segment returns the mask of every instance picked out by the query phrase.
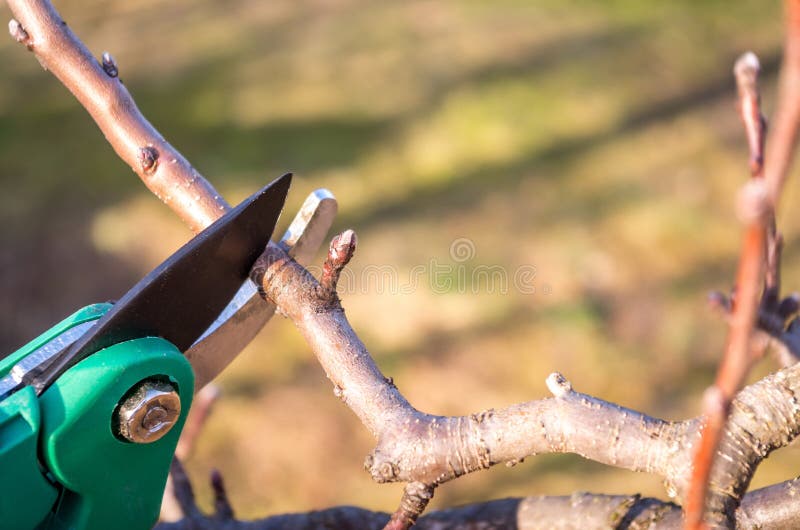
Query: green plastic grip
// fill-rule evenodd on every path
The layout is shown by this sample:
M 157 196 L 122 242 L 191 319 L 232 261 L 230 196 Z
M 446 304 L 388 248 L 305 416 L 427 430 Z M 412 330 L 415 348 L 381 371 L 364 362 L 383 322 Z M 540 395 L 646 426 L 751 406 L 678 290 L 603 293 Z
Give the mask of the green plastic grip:
M 53 505 L 57 497 L 58 491 L 41 473 L 37 460 L 37 448 L 40 425 L 40 410 L 35 392 L 32 387 L 25 387 L 0 403 L 0 464 L 3 470 L 3 479 L 0 483 L 0 527 L 4 528 L 23 529 L 32 528 L 41 523 Z
M 37 399 L 32 388 L 23 388 L 0 403 L 0 463 L 4 480 L 0 481 L 0 527 L 84 530 L 114 529 L 129 530 L 149 529 L 156 522 L 172 457 L 193 397 L 194 374 L 188 360 L 170 343 L 160 338 L 148 337 L 116 344 L 91 355 L 67 371 Z M 116 436 L 113 424 L 118 405 L 141 382 L 154 379 L 171 382 L 180 396 L 181 414 L 169 432 L 157 441 L 146 444 L 133 443 Z M 97 304 L 80 310 L 7 358 L 0 361 L 0 376 L 6 374 L 16 362 L 73 326 L 101 317 L 111 305 Z
M 156 522 L 172 457 L 193 396 L 194 376 L 189 362 L 171 343 L 159 338 L 144 338 L 117 344 L 91 355 L 63 374 L 40 398 L 42 417 L 41 446 L 46 466 L 64 488 L 55 509 L 46 521 L 45 527 L 89 530 L 114 528 L 122 530 L 149 529 Z M 130 391 L 142 381 L 155 378 L 168 379 L 179 391 L 182 411 L 177 422 L 165 436 L 153 443 L 137 444 L 119 439 L 113 431 L 112 420 L 117 406 Z

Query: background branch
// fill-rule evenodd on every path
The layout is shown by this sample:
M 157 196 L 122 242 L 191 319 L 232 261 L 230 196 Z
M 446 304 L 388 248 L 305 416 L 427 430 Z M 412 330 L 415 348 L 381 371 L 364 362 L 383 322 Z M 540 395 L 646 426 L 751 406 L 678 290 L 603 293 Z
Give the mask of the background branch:
M 506 530 L 510 529 L 549 530 L 559 529 L 604 530 L 611 528 L 647 528 L 653 530 L 678 530 L 682 524 L 681 508 L 674 504 L 635 495 L 626 496 L 598 495 L 587 493 L 577 493 L 570 496 L 513 498 L 498 500 L 431 512 L 418 520 L 415 528 L 422 530 Z M 313 512 L 270 516 L 261 520 L 229 522 L 224 527 L 211 517 L 196 515 L 176 523 L 164 523 L 157 525 L 155 530 L 302 530 L 379 530 L 389 522 L 390 515 L 350 506 L 341 506 Z M 800 479 L 796 479 L 747 493 L 737 514 L 737 529 L 781 530 L 800 526 L 800 512 L 797 499 L 800 494 Z

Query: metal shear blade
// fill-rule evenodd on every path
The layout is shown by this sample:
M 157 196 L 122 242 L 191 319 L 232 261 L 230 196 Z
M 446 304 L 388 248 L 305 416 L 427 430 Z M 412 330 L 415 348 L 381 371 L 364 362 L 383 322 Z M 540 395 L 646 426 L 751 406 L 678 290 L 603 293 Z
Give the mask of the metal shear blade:
M 247 279 L 228 305 L 203 334 L 185 353 L 195 372 L 195 393 L 218 375 L 251 341 L 275 312 L 275 306 L 261 298 L 254 283 Z M 286 232 L 278 244 L 301 265 L 307 265 L 313 258 L 325 238 L 337 212 L 337 202 L 331 192 L 325 189 L 318 189 L 308 196 Z
M 41 393 L 66 370 L 89 355 L 113 344 L 141 337 L 156 336 L 164 338 L 184 353 L 216 318 L 240 287 L 247 276 L 252 265 L 270 238 L 286 198 L 292 175 L 287 173 L 244 201 L 195 237 L 133 287 L 93 327 L 62 354 L 27 374 L 24 382 L 35 387 L 37 394 Z

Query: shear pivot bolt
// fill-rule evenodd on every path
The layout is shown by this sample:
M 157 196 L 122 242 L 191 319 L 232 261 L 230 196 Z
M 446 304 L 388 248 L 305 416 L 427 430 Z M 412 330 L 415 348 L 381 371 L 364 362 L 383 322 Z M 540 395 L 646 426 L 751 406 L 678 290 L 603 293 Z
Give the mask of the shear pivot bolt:
M 129 441 L 136 443 L 151 443 L 158 440 L 168 433 L 179 417 L 181 409 L 180 399 L 172 384 L 158 381 L 143 381 L 135 390 L 119 407 L 118 416 L 119 435 Z

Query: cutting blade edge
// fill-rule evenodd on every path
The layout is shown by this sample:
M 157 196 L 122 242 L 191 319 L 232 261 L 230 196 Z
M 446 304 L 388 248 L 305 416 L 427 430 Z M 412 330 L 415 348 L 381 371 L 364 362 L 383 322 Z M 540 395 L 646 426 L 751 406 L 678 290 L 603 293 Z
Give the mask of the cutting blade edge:
M 285 174 L 245 200 L 187 243 L 133 287 L 93 327 L 61 355 L 27 375 L 26 383 L 34 386 L 39 395 L 66 370 L 87 356 L 112 344 L 147 336 L 161 337 L 172 343 L 182 352 L 186 351 L 209 326 L 232 298 L 246 278 L 251 267 L 270 239 L 285 201 L 291 181 L 291 174 Z

